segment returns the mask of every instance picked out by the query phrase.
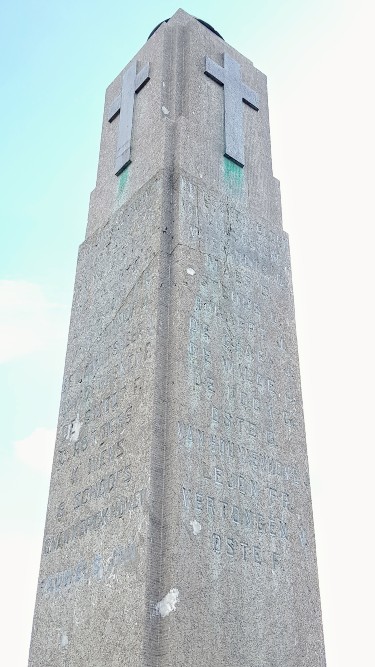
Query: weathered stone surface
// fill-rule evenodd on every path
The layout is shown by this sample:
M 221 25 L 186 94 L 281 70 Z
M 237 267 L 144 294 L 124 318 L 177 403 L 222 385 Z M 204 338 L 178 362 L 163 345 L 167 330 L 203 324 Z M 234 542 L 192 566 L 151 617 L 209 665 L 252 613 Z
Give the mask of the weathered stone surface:
M 323 667 L 325 663 L 294 316 L 288 240 L 282 228 L 279 189 L 272 172 L 265 77 L 248 60 L 180 9 L 167 24 L 162 24 L 133 60 L 150 64 L 150 80 L 135 101 L 131 143 L 132 162 L 118 178 L 115 173 L 117 138 L 116 118 L 108 124 L 108 109 L 121 90 L 122 73 L 107 90 L 97 184 L 92 196 L 86 239 L 80 248 L 30 656 L 29 667 L 230 667 Z M 259 113 L 243 104 L 244 169 L 224 157 L 223 89 L 204 75 L 206 57 L 220 64 L 225 52 L 240 64 L 244 83 L 258 94 Z

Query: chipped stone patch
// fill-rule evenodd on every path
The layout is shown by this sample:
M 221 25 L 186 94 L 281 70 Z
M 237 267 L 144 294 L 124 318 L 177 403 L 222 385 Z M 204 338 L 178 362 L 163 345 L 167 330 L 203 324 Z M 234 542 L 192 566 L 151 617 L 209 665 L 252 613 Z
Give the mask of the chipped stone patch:
M 198 535 L 200 532 L 202 528 L 201 524 L 196 520 L 195 519 L 190 521 L 190 525 L 192 526 L 193 532 L 194 535 Z
M 171 612 L 176 610 L 176 605 L 179 596 L 179 592 L 177 588 L 172 588 L 161 601 L 156 604 L 155 608 L 157 613 L 163 618 L 167 617 Z
M 77 414 L 77 416 L 69 426 L 67 437 L 65 438 L 71 442 L 77 442 L 79 437 L 80 430 L 83 424 L 83 420 L 81 423 L 79 420 L 79 414 Z

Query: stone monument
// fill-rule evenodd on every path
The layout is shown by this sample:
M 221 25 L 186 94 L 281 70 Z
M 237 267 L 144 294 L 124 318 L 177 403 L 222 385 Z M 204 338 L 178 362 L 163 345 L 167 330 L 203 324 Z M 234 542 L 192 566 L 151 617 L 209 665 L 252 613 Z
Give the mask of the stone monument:
M 205 23 L 180 10 L 168 21 L 162 23 L 107 90 L 97 181 L 91 198 L 86 238 L 80 247 L 31 644 L 29 667 L 324 667 L 325 660 L 299 372 L 288 241 L 282 226 L 279 185 L 272 172 L 266 77 Z

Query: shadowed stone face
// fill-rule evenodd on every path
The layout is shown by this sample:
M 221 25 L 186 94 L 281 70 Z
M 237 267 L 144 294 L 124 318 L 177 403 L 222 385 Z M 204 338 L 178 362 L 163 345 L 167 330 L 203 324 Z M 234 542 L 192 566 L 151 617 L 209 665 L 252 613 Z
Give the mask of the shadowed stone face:
M 213 33 L 222 39 L 223 39 L 221 35 L 209 24 L 203 20 L 195 17 L 197 21 L 203 25 Z M 152 31 L 148 37 L 148 39 L 150 39 L 163 23 L 168 23 L 169 19 L 169 18 L 159 23 Z

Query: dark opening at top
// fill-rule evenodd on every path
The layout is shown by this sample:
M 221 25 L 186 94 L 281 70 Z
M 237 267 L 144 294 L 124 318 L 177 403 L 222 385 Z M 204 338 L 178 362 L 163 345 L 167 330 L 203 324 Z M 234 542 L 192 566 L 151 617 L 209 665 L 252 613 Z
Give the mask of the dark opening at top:
M 223 39 L 223 38 L 211 25 L 204 21 L 196 17 L 193 17 L 199 22 L 221 39 Z M 150 34 L 147 39 L 150 39 L 151 37 L 165 21 L 166 24 L 170 19 L 169 18 L 161 22 L 154 28 Z

